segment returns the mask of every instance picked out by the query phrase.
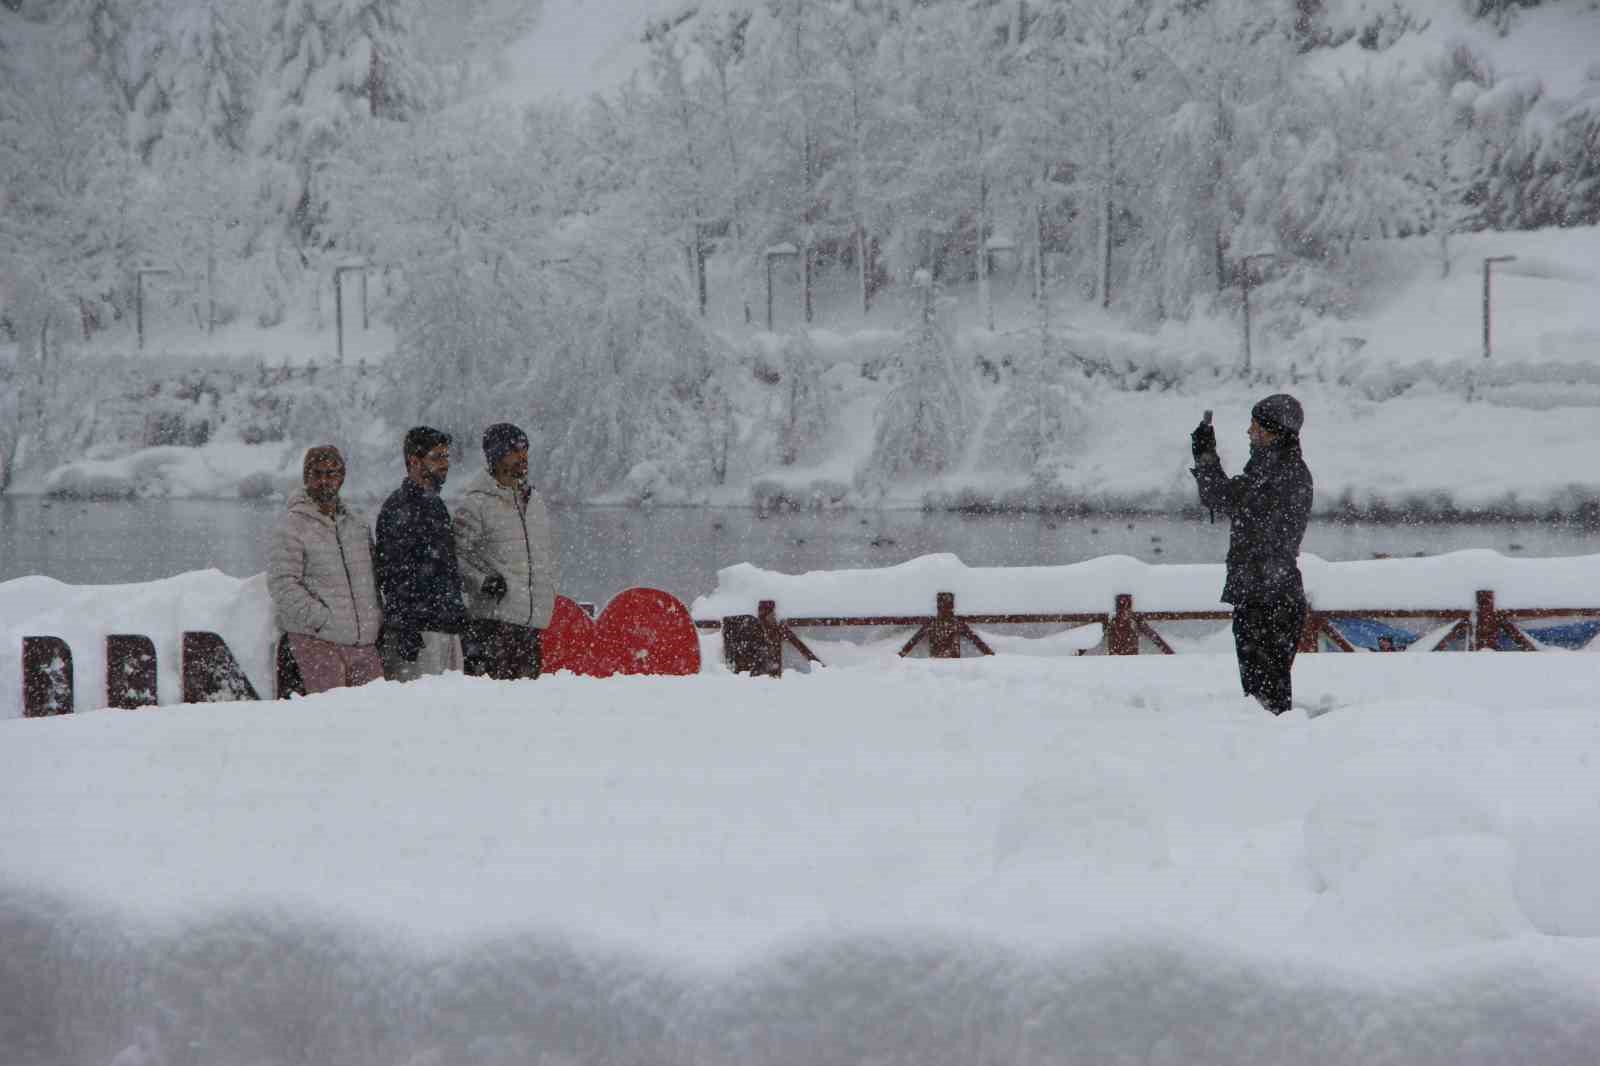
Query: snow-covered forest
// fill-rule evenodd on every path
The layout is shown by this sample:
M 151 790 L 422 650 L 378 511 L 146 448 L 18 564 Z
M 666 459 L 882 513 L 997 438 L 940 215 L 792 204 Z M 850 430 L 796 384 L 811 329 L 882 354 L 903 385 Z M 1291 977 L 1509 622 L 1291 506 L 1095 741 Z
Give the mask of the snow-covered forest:
M 130 348 L 130 321 L 157 290 L 200 332 L 328 325 L 336 269 L 359 265 L 394 344 L 381 365 L 289 383 L 253 432 L 267 442 L 330 432 L 357 448 L 370 428 L 430 420 L 471 439 L 484 423 L 509 416 L 537 427 L 534 476 L 560 497 L 703 498 L 723 484 L 793 467 L 824 469 L 846 412 L 829 389 L 873 393 L 871 446 L 820 483 L 863 496 L 964 463 L 990 466 L 1021 484 L 1049 479 L 1082 438 L 1087 379 L 1099 372 L 1118 391 L 1172 386 L 1190 375 L 1252 381 L 1230 348 L 1178 360 L 1132 338 L 1236 309 L 1251 287 L 1267 335 L 1300 337 L 1355 311 L 1383 278 L 1372 249 L 1406 237 L 1427 243 L 1414 268 L 1448 275 L 1454 247 L 1470 233 L 1600 225 L 1600 63 L 1546 77 L 1497 69 L 1493 50 L 1445 42 L 1414 63 L 1390 67 L 1318 62 L 1334 52 L 1382 56 L 1443 17 L 1506 38 L 1525 20 L 1561 8 L 1600 45 L 1600 3 L 1581 0 L 779 0 L 639 6 L 641 66 L 603 90 L 522 100 L 506 92 L 505 44 L 538 30 L 542 6 L 530 0 L 67 0 L 2 0 L 0 15 L 0 341 L 6 389 L 0 479 L 93 452 L 84 399 L 117 380 L 121 404 L 153 385 L 148 368 L 134 385 L 100 358 Z M 841 382 L 804 327 L 837 326 L 842 315 L 879 350 Z M 765 332 L 771 270 L 795 281 L 800 313 L 785 337 Z M 1127 333 L 1073 331 L 1062 304 L 1100 313 Z M 978 340 L 951 327 L 951 292 L 966 294 Z M 1468 398 L 1479 385 L 1444 368 L 1421 375 Z M 1350 377 L 1348 351 L 1295 372 Z M 197 364 L 186 387 L 225 399 Z M 146 444 L 198 443 L 173 424 Z

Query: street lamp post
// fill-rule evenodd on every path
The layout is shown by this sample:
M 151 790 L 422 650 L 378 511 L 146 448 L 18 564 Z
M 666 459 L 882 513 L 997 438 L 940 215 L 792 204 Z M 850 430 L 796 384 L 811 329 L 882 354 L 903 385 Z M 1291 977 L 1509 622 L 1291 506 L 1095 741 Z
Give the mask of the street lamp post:
M 799 250 L 793 243 L 785 242 L 767 248 L 765 252 L 766 266 L 766 309 L 767 331 L 772 331 L 774 322 L 773 311 L 773 265 L 775 259 L 799 255 Z
M 1241 281 L 1243 300 L 1243 369 L 1247 375 L 1251 372 L 1252 366 L 1250 293 L 1254 280 L 1253 263 L 1257 261 L 1268 262 L 1276 258 L 1276 253 L 1266 252 L 1246 255 L 1240 259 Z
M 144 278 L 148 275 L 168 275 L 173 272 L 169 269 L 163 268 L 143 267 L 136 269 L 136 316 L 137 348 L 141 353 L 144 349 L 145 343 L 144 312 Z
M 366 292 L 367 263 L 350 263 L 336 266 L 334 270 L 337 347 L 337 361 L 342 365 L 344 361 L 344 335 L 342 285 L 342 277 L 349 272 L 361 272 L 362 280 L 362 300 L 363 330 L 368 329 Z
M 1483 358 L 1489 359 L 1491 352 L 1491 264 L 1515 261 L 1515 255 L 1487 256 L 1483 260 L 1482 325 L 1483 333 Z

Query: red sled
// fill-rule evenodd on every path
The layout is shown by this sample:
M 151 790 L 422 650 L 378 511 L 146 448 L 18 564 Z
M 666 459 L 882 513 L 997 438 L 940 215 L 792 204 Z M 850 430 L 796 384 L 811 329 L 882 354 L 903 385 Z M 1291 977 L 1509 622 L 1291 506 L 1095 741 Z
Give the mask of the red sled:
M 639 675 L 687 675 L 699 673 L 701 662 L 699 636 L 687 608 L 671 594 L 656 589 L 637 587 L 618 593 L 595 622 L 570 598 L 558 595 L 551 622 L 542 636 L 542 673 L 565 671 L 584 676 Z
M 545 674 L 566 671 L 580 675 L 596 676 L 592 668 L 592 661 L 595 637 L 595 623 L 577 603 L 568 597 L 557 595 L 550 623 L 541 634 L 541 672 Z

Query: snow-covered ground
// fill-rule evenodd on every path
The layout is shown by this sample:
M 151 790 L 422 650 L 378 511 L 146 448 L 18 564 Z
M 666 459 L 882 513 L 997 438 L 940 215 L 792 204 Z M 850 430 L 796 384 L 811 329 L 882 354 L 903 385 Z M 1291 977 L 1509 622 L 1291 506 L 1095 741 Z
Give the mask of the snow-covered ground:
M 1236 695 L 1230 656 L 883 661 L 763 682 L 728 676 L 499 683 L 452 676 L 279 703 L 196 706 L 0 722 L 0 1038 L 10 1063 L 527 1063 L 1108 1062 L 1171 1063 L 1590 1063 L 1600 1035 L 1600 818 L 1599 657 L 1554 655 L 1308 655 L 1295 670 L 1302 697 L 1336 697 L 1333 713 L 1272 719 Z
M 761 681 L 727 674 L 712 634 L 700 676 L 493 682 L 456 675 L 280 702 L 192 705 L 0 721 L 0 1046 L 17 1066 L 328 1062 L 443 1066 L 458 1063 L 1176 1062 L 1190 1064 L 1591 1062 L 1600 1033 L 1600 718 L 1600 654 L 1302 655 L 1294 676 L 1301 709 L 1276 720 L 1239 695 L 1224 629 L 1170 657 L 1079 656 L 1072 637 L 1006 637 L 994 659 L 896 659 L 893 642 L 815 643 L 832 667 Z M 769 593 L 800 610 L 919 610 L 933 586 L 955 588 L 967 609 L 1067 607 L 1127 588 L 1147 607 L 1213 607 L 1219 567 L 1150 567 L 1118 557 L 1056 570 L 969 571 L 947 556 L 878 571 L 786 576 L 735 566 L 695 610 L 710 615 Z M 35 577 L 0 584 L 3 690 L 15 693 L 19 635 L 54 632 L 74 646 L 83 709 L 104 682 L 93 661 L 107 632 L 154 635 L 167 699 L 175 689 L 175 633 L 186 627 L 222 631 L 249 672 L 266 668 L 263 582 L 207 572 L 136 586 L 74 587 Z M 1306 565 L 1314 601 L 1457 604 L 1488 583 L 1506 607 L 1594 601 L 1596 558 L 1527 561 L 1468 551 L 1434 559 Z

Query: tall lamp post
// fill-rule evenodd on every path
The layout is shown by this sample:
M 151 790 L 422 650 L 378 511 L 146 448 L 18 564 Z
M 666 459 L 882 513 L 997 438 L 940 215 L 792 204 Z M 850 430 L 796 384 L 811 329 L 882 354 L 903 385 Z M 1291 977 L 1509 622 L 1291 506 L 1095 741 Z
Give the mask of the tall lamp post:
M 773 313 L 773 267 L 775 259 L 798 256 L 800 250 L 791 242 L 784 242 L 767 248 L 765 252 L 766 268 L 766 311 L 767 331 L 772 331 L 774 322 Z
M 1243 301 L 1243 368 L 1246 375 L 1251 372 L 1252 367 L 1250 291 L 1255 282 L 1254 263 L 1259 262 L 1269 262 L 1276 258 L 1276 253 L 1264 252 L 1245 255 L 1240 260 L 1241 282 Z
M 168 275 L 172 273 L 171 269 L 148 267 L 143 267 L 135 269 L 136 279 L 136 316 L 137 348 L 141 353 L 144 349 L 145 343 L 144 312 L 144 278 L 149 275 Z
M 1482 329 L 1483 333 L 1483 358 L 1488 359 L 1491 354 L 1491 269 L 1493 264 L 1514 261 L 1517 257 L 1513 255 L 1489 256 L 1483 259 Z
M 344 274 L 351 272 L 360 272 L 362 279 L 362 330 L 368 329 L 366 276 L 367 264 L 363 262 L 338 265 L 334 270 L 336 326 L 337 340 L 337 361 L 342 365 L 344 361 L 344 335 L 342 281 Z

